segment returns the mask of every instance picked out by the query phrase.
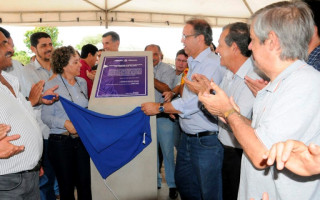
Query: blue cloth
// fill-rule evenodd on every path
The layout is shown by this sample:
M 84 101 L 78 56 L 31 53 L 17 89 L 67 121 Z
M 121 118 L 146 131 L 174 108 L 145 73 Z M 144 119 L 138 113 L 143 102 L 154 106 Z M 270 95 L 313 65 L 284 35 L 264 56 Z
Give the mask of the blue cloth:
M 312 66 L 319 71 L 320 71 L 320 45 L 314 49 L 310 54 L 308 58 L 308 59 L 307 63 Z
M 151 143 L 150 117 L 145 115 L 142 111 L 140 107 L 138 107 L 126 114 L 121 116 L 115 116 L 105 115 L 91 111 L 81 107 L 62 97 L 59 98 L 68 116 L 72 122 L 78 133 L 89 154 L 101 175 L 104 179 L 117 170 L 129 162 Z

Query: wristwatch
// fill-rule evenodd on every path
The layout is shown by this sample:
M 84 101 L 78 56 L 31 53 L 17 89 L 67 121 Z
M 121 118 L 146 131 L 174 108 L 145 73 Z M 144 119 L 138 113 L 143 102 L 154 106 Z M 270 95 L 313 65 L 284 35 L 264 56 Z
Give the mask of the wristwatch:
M 164 113 L 165 109 L 163 103 L 160 103 L 159 110 L 160 113 Z

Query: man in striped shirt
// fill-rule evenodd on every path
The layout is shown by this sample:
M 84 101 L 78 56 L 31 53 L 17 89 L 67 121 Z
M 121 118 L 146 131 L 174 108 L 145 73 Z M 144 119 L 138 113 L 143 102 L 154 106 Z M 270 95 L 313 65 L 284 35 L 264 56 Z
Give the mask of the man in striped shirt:
M 31 103 L 25 99 L 24 95 L 19 92 L 19 83 L 17 78 L 7 73 L 3 70 L 12 65 L 12 60 L 13 50 L 7 39 L 1 31 L 0 36 L 0 120 L 0 124 L 6 124 L 4 125 L 0 125 L 0 157 L 0 199 L 40 199 L 38 184 L 39 180 L 39 163 L 42 153 L 42 134 L 36 119 Z M 6 152 L 5 146 L 10 147 L 12 151 Z M 46 103 L 52 103 L 52 101 L 47 101 Z M 40 95 L 42 90 L 40 86 Z M 52 88 L 50 94 L 53 94 Z M 39 103 L 41 98 L 39 97 Z

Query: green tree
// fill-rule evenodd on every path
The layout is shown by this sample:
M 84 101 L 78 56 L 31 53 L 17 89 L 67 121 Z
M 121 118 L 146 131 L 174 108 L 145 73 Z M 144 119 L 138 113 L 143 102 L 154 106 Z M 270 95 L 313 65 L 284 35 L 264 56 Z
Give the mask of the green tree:
M 102 36 L 102 34 L 99 34 L 95 36 L 87 36 L 82 39 L 80 43 L 76 45 L 76 49 L 78 50 L 82 50 L 81 49 L 84 45 L 89 44 L 96 45 L 101 42 Z
M 12 58 L 19 61 L 24 65 L 28 64 L 30 62 L 30 58 L 31 58 L 27 53 L 26 51 L 15 51 L 14 56 Z
M 31 45 L 30 41 L 30 37 L 33 33 L 38 32 L 45 32 L 49 34 L 51 38 L 53 46 L 54 48 L 62 46 L 63 42 L 64 41 L 58 41 L 58 37 L 59 31 L 57 27 L 35 27 L 35 29 L 28 31 L 24 34 L 25 37 L 24 42 L 29 49 L 30 49 Z

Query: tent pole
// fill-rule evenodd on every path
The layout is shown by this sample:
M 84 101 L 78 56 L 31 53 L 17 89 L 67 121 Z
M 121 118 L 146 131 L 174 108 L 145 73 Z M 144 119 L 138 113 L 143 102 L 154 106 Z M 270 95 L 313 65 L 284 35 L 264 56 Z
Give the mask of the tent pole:
M 106 30 L 108 27 L 108 11 L 107 0 L 105 0 L 105 26 Z
M 244 3 L 251 15 L 253 14 L 253 13 L 249 5 L 246 0 L 243 0 Z

